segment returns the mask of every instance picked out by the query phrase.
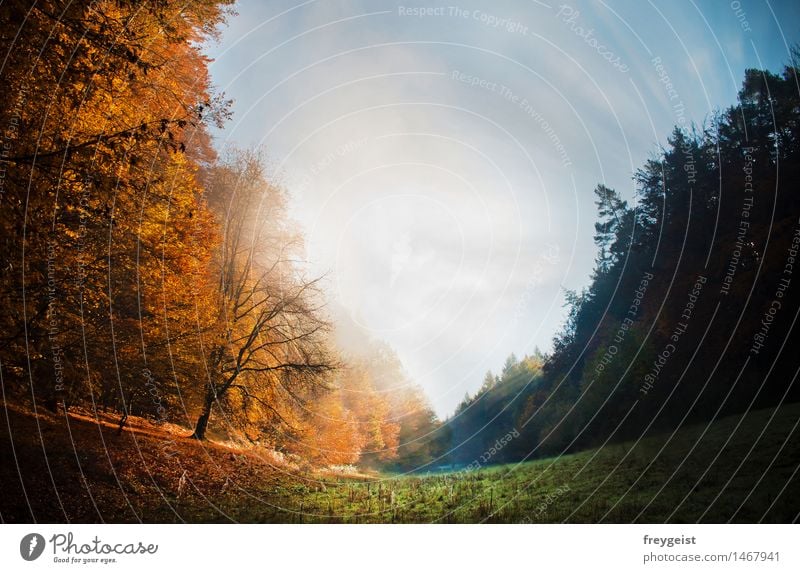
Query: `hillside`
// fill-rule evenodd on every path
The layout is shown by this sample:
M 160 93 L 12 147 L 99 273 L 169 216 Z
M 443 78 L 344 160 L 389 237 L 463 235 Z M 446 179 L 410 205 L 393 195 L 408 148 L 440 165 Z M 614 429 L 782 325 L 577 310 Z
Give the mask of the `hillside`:
M 789 522 L 797 518 L 800 502 L 788 494 L 796 489 L 799 443 L 796 428 L 800 415 L 800 403 L 779 407 L 682 429 L 671 438 L 667 434 L 556 458 L 456 472 L 421 475 L 338 475 L 300 468 L 271 453 L 184 438 L 190 432 L 173 426 L 158 427 L 137 418 L 120 435 L 111 420 L 94 420 L 80 412 L 63 419 L 42 413 L 36 417 L 8 407 L 0 416 L 0 455 L 6 462 L 0 468 L 5 486 L 0 507 L 3 522 L 184 522 L 573 522 L 675 522 L 764 521 Z

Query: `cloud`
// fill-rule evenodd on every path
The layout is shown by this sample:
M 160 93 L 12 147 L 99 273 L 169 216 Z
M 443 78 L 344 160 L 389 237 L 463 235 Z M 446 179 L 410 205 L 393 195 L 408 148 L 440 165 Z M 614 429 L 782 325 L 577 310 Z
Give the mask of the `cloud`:
M 659 54 L 673 75 L 691 118 L 701 122 L 709 110 L 700 81 L 707 83 L 714 104 L 732 103 L 736 90 L 728 81 L 712 79 L 723 59 L 695 13 L 675 7 L 661 7 L 691 54 L 703 78 L 688 67 L 683 47 L 654 10 L 637 3 L 615 5 L 616 14 L 601 4 L 574 3 L 580 14 L 573 26 L 557 16 L 558 7 L 531 3 L 462 2 L 453 16 L 448 5 L 424 3 L 404 6 L 438 8 L 440 16 L 402 16 L 398 3 L 381 0 L 301 4 L 244 2 L 219 46 L 210 47 L 214 80 L 236 100 L 234 122 L 216 138 L 222 146 L 228 137 L 242 145 L 263 144 L 293 196 L 294 214 L 304 227 L 314 271 L 329 273 L 329 295 L 367 335 L 385 340 L 395 348 L 414 379 L 427 389 L 439 414 L 450 413 L 466 391 L 477 389 L 487 368 L 499 369 L 508 353 L 524 354 L 537 346 L 546 349 L 563 316 L 562 286 L 577 288 L 586 283 L 594 260 L 592 189 L 601 181 L 633 199 L 632 173 L 665 138 L 677 119 L 650 59 Z M 740 38 L 739 23 L 721 7 L 701 7 L 723 38 Z M 741 68 L 751 57 L 736 39 L 731 54 Z M 550 244 L 559 247 L 558 260 L 543 266 L 540 259 Z M 613 51 L 628 68 L 624 72 L 610 64 L 602 49 Z

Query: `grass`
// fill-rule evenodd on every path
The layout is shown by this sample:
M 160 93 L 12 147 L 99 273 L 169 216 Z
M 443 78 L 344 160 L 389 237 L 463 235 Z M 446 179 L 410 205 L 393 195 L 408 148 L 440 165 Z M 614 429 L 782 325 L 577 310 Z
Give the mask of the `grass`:
M 55 416 L 43 413 L 36 417 L 18 410 L 0 411 L 0 455 L 6 461 L 0 468 L 0 518 L 6 522 L 46 521 L 51 522 L 210 522 L 353 523 L 501 522 L 506 523 L 605 522 L 790 522 L 797 519 L 800 503 L 797 494 L 800 437 L 795 430 L 800 416 L 800 403 L 715 421 L 713 425 L 682 428 L 672 437 L 664 435 L 564 456 L 465 472 L 405 476 L 371 475 L 344 476 L 321 472 L 300 472 L 259 451 L 185 439 L 186 429 L 155 427 L 139 419 L 119 435 L 111 420 L 97 420 L 87 415 Z

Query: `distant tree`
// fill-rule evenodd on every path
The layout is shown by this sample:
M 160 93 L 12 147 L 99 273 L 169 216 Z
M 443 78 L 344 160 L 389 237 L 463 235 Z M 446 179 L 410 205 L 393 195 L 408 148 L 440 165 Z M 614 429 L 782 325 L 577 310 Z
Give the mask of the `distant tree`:
M 596 263 L 597 272 L 604 273 L 609 271 L 612 265 L 618 261 L 623 253 L 614 250 L 618 239 L 626 231 L 628 223 L 627 218 L 628 212 L 627 203 L 621 199 L 616 191 L 603 185 L 599 185 L 595 190 L 598 220 L 595 224 L 595 232 L 594 241 L 598 248 Z
M 501 372 L 501 378 L 511 375 L 519 363 L 518 357 L 512 352 L 506 360 L 504 364 L 503 368 Z

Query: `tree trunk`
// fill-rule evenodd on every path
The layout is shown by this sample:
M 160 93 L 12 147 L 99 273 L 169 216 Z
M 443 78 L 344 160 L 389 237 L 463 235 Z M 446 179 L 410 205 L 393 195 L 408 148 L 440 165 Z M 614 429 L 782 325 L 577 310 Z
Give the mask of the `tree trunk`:
M 128 412 L 126 408 L 123 413 L 118 423 L 118 426 L 117 435 L 121 435 L 128 418 Z
M 214 400 L 214 392 L 212 388 L 209 388 L 200 416 L 199 415 L 193 434 L 189 437 L 199 440 L 204 440 Z
M 133 400 L 127 404 L 123 404 L 123 411 L 122 415 L 118 424 L 118 428 L 117 435 L 121 435 L 127 421 L 133 405 Z

